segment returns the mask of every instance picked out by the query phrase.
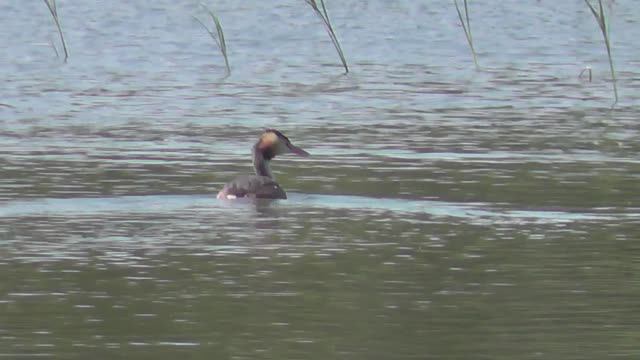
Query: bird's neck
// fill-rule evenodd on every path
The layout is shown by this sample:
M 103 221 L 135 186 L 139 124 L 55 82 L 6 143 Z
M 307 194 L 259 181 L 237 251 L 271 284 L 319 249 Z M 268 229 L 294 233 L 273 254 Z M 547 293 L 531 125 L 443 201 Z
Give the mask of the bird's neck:
M 265 176 L 273 179 L 274 178 L 271 172 L 269 164 L 269 160 L 266 160 L 263 153 L 258 148 L 254 148 L 253 153 L 253 164 L 255 169 L 255 173 L 260 176 Z

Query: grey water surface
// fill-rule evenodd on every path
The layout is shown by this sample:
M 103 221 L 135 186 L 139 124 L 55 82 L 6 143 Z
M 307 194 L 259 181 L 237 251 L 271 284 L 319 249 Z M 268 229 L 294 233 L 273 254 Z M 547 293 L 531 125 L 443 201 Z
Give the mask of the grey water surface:
M 61 48 L 53 21 L 43 1 L 0 1 L 0 358 L 119 359 L 631 359 L 640 356 L 640 50 L 640 7 L 632 0 L 605 1 L 621 100 L 614 109 L 608 62 L 600 31 L 583 0 L 471 1 L 471 23 L 481 69 L 476 71 L 452 1 L 326 0 L 327 7 L 351 70 L 346 76 L 322 24 L 303 0 L 210 2 L 225 30 L 231 67 L 229 78 L 214 42 L 192 16 L 212 25 L 199 1 L 56 1 L 70 56 L 66 64 L 54 53 Z M 313 156 L 308 158 L 280 157 L 273 162 L 273 171 L 290 198 L 282 201 L 218 201 L 214 194 L 237 174 L 251 173 L 250 147 L 264 127 L 278 128 Z M 585 67 L 592 67 L 593 81 L 579 76 Z

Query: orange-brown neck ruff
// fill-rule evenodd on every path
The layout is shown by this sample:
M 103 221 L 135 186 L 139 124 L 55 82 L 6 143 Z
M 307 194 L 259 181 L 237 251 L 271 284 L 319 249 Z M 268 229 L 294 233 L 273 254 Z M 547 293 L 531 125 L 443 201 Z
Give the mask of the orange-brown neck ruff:
M 272 159 L 276 156 L 276 152 L 277 146 L 279 140 L 277 135 L 272 132 L 267 132 L 262 135 L 259 140 L 254 147 L 254 152 L 258 152 L 262 153 L 264 159 L 268 161 Z

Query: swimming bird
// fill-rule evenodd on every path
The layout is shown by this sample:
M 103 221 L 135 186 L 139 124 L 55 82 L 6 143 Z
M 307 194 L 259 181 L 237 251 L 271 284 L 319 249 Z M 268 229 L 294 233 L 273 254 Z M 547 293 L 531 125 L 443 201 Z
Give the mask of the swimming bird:
M 217 194 L 217 199 L 233 199 L 245 197 L 255 198 L 278 199 L 286 199 L 287 197 L 285 192 L 275 180 L 269 166 L 270 161 L 277 155 L 291 153 L 305 157 L 309 156 L 308 152 L 292 144 L 290 140 L 278 130 L 272 129 L 267 129 L 261 135 L 259 139 L 252 148 L 253 158 L 253 165 L 255 169 L 255 175 L 250 175 L 240 176 L 225 185 L 221 191 Z

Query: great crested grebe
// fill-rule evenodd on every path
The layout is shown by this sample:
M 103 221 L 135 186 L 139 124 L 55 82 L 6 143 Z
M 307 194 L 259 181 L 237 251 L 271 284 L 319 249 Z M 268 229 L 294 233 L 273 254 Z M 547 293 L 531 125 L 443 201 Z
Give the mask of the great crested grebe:
M 270 170 L 269 163 L 276 155 L 291 153 L 306 157 L 310 154 L 300 148 L 293 145 L 287 137 L 277 130 L 273 129 L 266 129 L 252 148 L 253 157 L 253 164 L 256 175 L 250 175 L 240 176 L 225 185 L 221 191 L 217 194 L 217 199 L 234 199 L 244 197 L 274 199 L 286 199 L 287 197 L 285 192 L 275 180 Z

